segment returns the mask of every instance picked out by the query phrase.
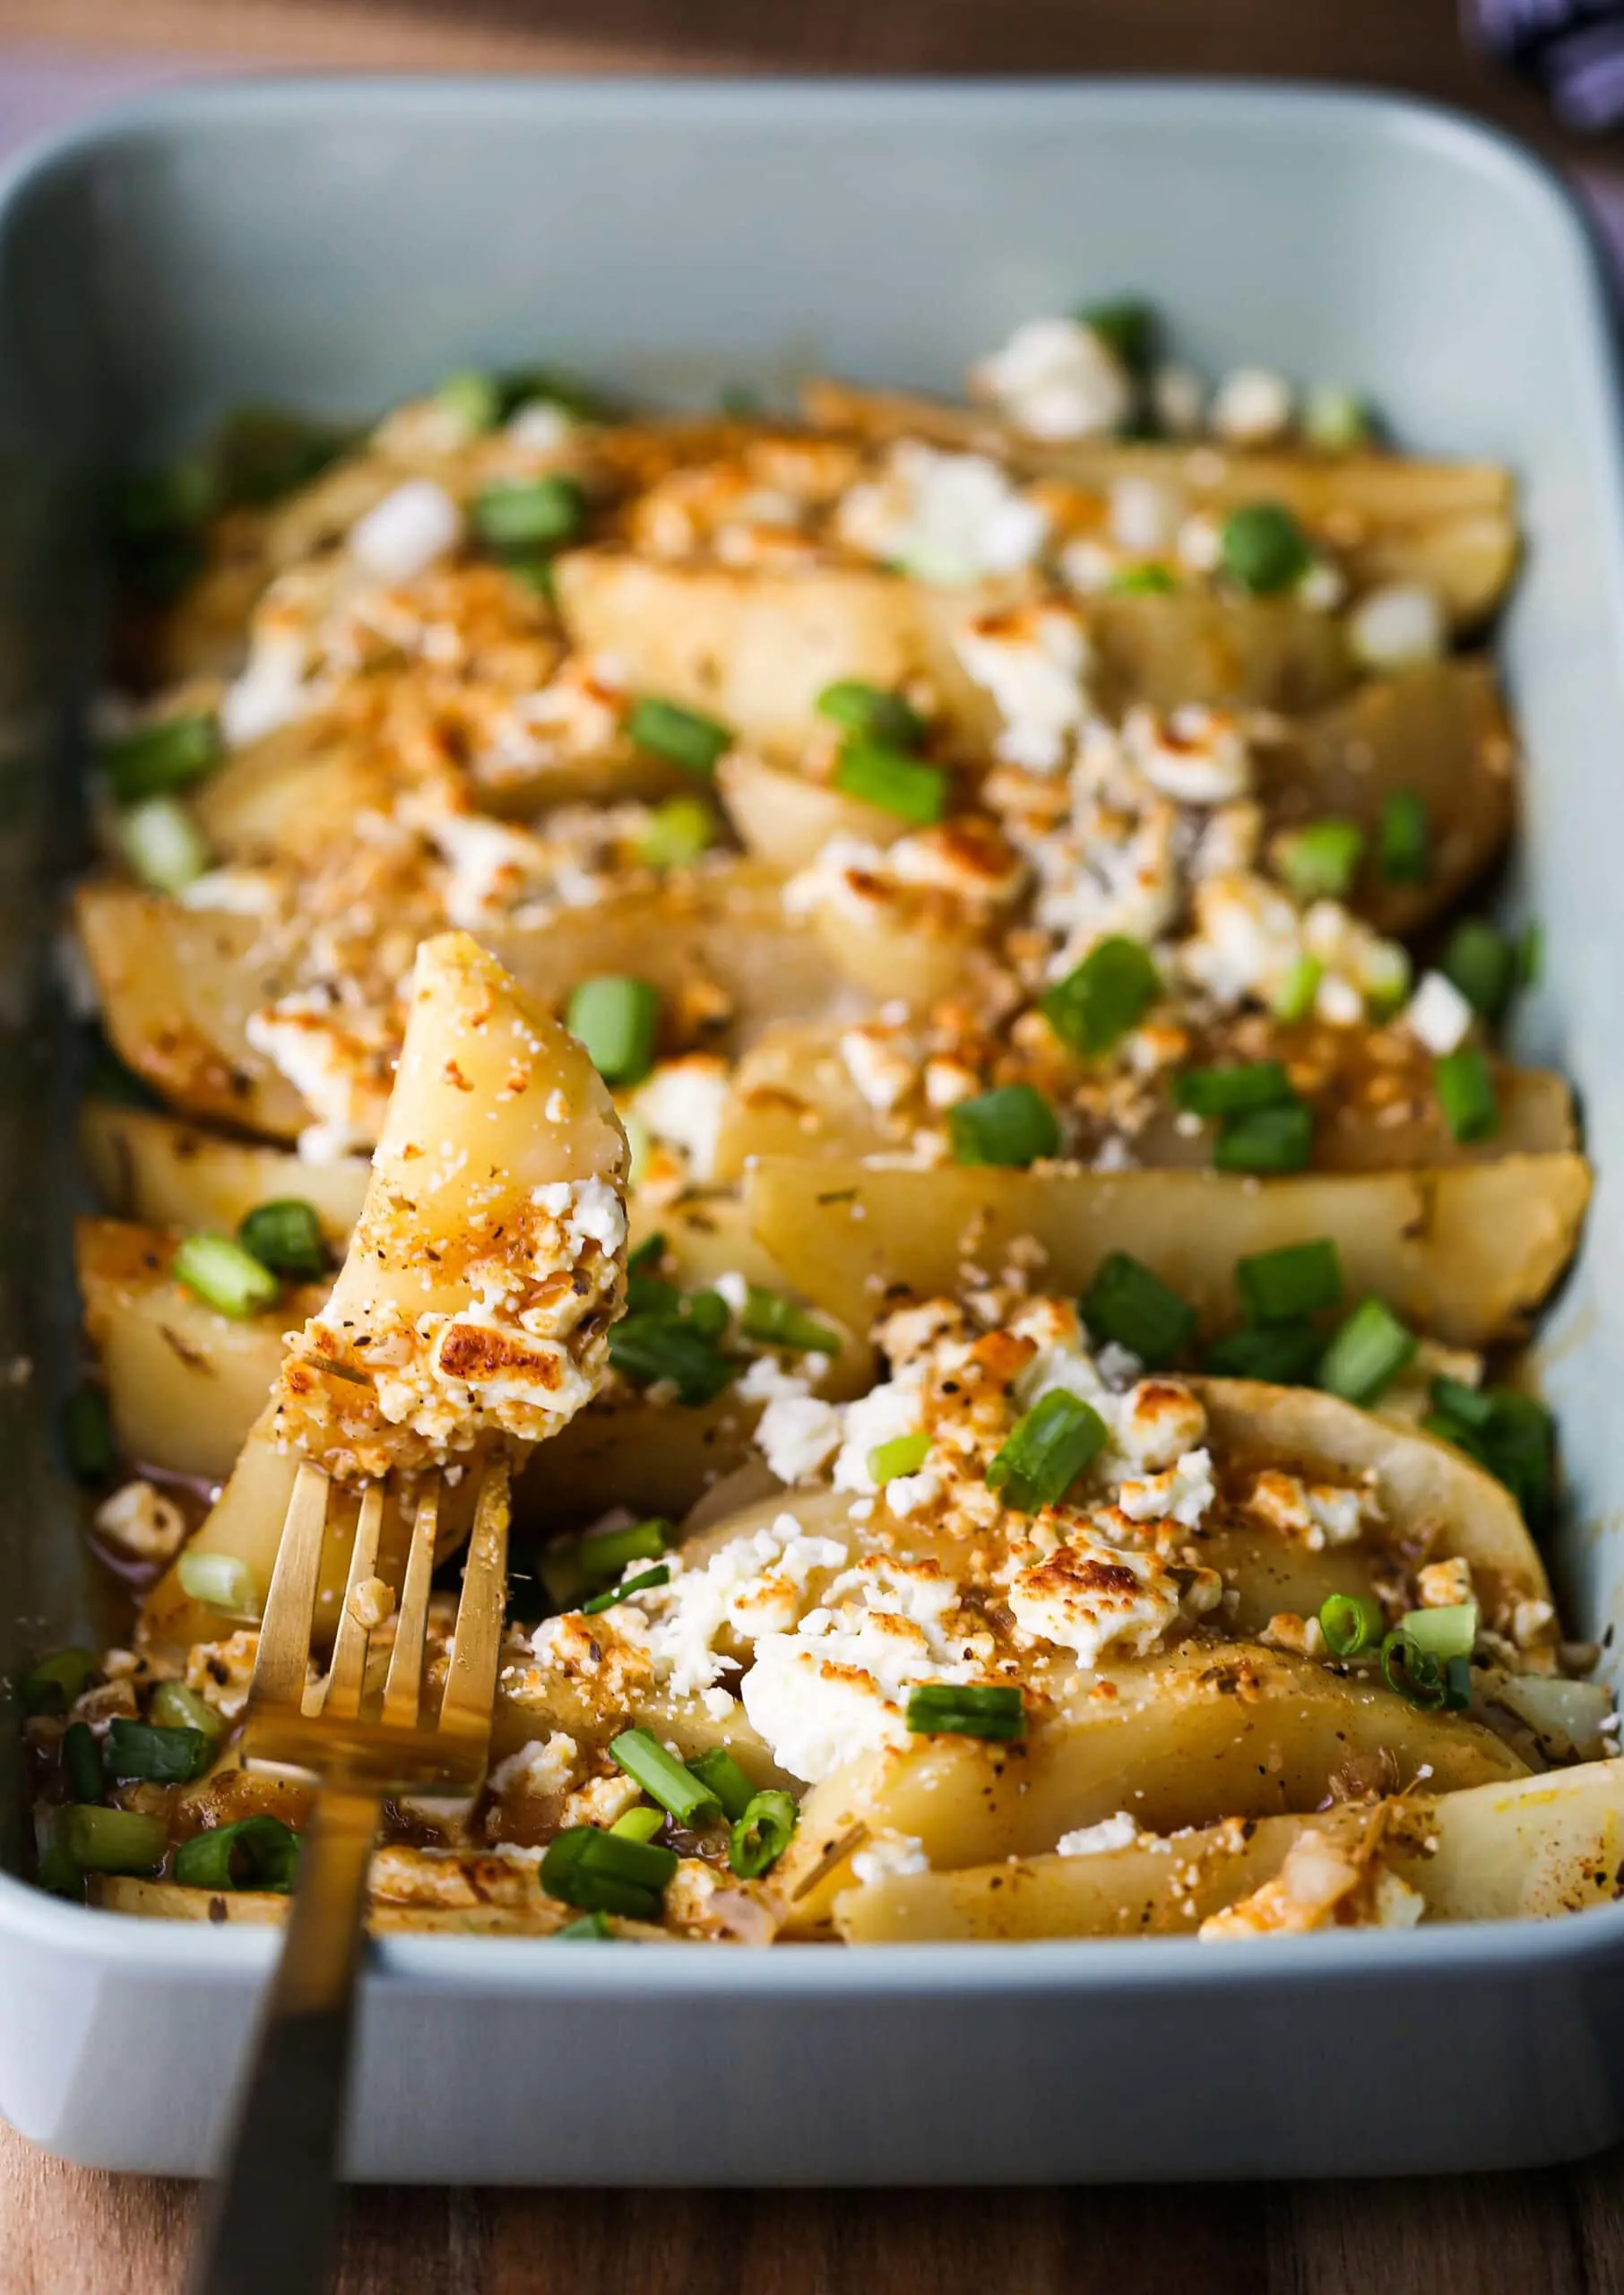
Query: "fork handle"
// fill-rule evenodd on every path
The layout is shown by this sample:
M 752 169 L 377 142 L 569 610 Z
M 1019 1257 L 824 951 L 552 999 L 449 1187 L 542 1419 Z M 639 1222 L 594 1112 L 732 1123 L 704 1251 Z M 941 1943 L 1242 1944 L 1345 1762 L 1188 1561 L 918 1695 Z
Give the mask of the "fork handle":
M 375 1793 L 336 1788 L 323 1790 L 304 1852 L 285 1941 L 259 2032 L 256 2057 L 239 2109 L 222 2175 L 212 2194 L 188 2284 L 190 2295 L 319 2295 L 329 2285 L 339 2199 L 336 2170 L 347 2094 L 350 2035 L 368 1861 L 379 1823 L 380 1803 Z

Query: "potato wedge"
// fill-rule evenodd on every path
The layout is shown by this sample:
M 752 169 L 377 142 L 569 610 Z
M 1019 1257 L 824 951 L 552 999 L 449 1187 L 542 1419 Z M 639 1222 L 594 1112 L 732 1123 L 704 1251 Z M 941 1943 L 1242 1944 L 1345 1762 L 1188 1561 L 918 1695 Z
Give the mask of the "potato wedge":
M 834 1908 L 836 1928 L 846 1942 L 891 1943 L 1190 1933 L 1210 1915 L 1274 1878 L 1291 1847 L 1309 1828 L 1353 1847 L 1371 1822 L 1369 1806 L 1356 1804 L 1309 1814 L 1267 1817 L 1082 1857 L 1040 1856 L 964 1871 L 888 1876 L 840 1896 Z M 1429 1919 L 1546 1918 L 1614 1901 L 1624 1835 L 1624 1764 L 1616 1760 L 1386 1805 L 1389 1821 L 1381 1837 L 1381 1862 L 1426 1899 Z
M 949 448 L 998 452 L 1026 476 L 1055 478 L 1103 494 L 1119 477 L 1142 477 L 1158 481 L 1185 508 L 1224 509 L 1260 499 L 1281 502 L 1330 541 L 1361 588 L 1393 580 L 1422 581 L 1437 592 L 1457 628 L 1473 629 L 1485 621 L 1502 598 L 1518 557 L 1510 473 L 1499 465 L 1429 462 L 1372 452 L 1330 455 L 1302 451 L 1230 449 L 1211 441 L 1162 445 L 1093 439 L 1052 443 L 1035 440 L 1002 423 L 992 412 L 818 377 L 802 385 L 802 408 L 818 424 L 880 442 L 906 436 Z
M 1437 1790 L 1510 1781 L 1525 1768 L 1490 1730 L 1464 1716 L 1421 1714 L 1386 1688 L 1266 1648 L 1235 1644 L 1183 1650 L 1101 1671 L 1114 1694 L 1083 1691 L 1022 1745 L 990 1745 L 946 1736 L 853 1762 L 808 1793 L 795 1838 L 773 1877 L 794 1934 L 808 1934 L 826 1924 L 863 1837 L 895 1832 L 920 1841 L 933 1867 L 946 1870 L 1048 1851 L 1063 1832 L 1098 1823 L 1126 1806 L 1143 1828 L 1162 1833 L 1232 1815 L 1257 1817 L 1317 1809 L 1351 1761 L 1379 1754 L 1393 1764 L 1402 1788 L 1425 1769 Z
M 748 752 L 736 751 L 720 761 L 716 784 L 732 825 L 746 850 L 769 868 L 786 876 L 809 864 L 832 838 L 843 836 L 885 848 L 906 833 L 909 825 L 897 816 L 848 796 L 833 786 L 767 763 Z
M 315 1209 L 324 1238 L 341 1251 L 359 1213 L 368 1166 L 361 1157 L 341 1157 L 329 1163 L 307 1163 L 285 1149 L 222 1135 L 158 1112 L 92 1098 L 80 1104 L 79 1142 L 91 1181 L 106 1208 L 120 1219 L 156 1225 L 234 1233 L 246 1213 L 263 1202 L 296 1198 Z
M 257 1926 L 281 1926 L 286 1922 L 291 1900 L 288 1895 L 253 1890 L 219 1892 L 178 1886 L 174 1883 L 108 1875 L 95 1880 L 90 1901 L 107 1910 L 135 1917 Z M 533 1891 L 533 1903 L 525 1906 L 485 1904 L 445 1909 L 373 1901 L 365 1923 L 370 1935 L 417 1934 L 543 1936 L 553 1934 L 571 1918 L 537 1891 Z
M 745 1199 L 756 1233 L 797 1290 L 855 1329 L 889 1293 L 953 1293 L 967 1263 L 996 1275 L 1017 1237 L 1033 1237 L 1046 1253 L 1041 1281 L 1067 1294 L 1082 1289 L 1106 1252 L 1119 1248 L 1144 1260 L 1196 1306 L 1208 1332 L 1233 1321 L 1233 1264 L 1239 1256 L 1326 1235 L 1336 1241 L 1351 1295 L 1378 1294 L 1412 1323 L 1451 1344 L 1481 1347 L 1519 1335 L 1571 1256 L 1591 1189 L 1590 1169 L 1579 1155 L 1550 1153 L 1451 1168 L 1361 1175 L 1309 1175 L 1258 1182 L 1212 1172 L 1026 1173 L 955 1167 L 929 1172 L 868 1168 L 860 1162 L 767 1157 L 745 1174 Z

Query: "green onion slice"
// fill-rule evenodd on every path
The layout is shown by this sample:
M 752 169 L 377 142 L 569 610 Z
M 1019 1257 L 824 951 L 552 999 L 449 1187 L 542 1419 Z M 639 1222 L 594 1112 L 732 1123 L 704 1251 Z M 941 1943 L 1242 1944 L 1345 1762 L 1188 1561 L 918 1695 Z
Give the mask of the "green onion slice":
M 1158 333 L 1157 316 L 1153 306 L 1138 298 L 1124 297 L 1109 299 L 1083 307 L 1077 314 L 1078 321 L 1100 339 L 1131 377 L 1142 380 L 1148 376 L 1155 356 Z
M 1277 1061 L 1269 1060 L 1254 1062 L 1222 1065 L 1177 1071 L 1171 1080 L 1171 1095 L 1178 1108 L 1205 1118 L 1219 1118 L 1262 1108 L 1294 1104 L 1297 1096 L 1283 1065 Z
M 721 1812 L 715 1796 L 679 1761 L 665 1750 L 649 1730 L 636 1727 L 616 1736 L 608 1746 L 611 1757 L 664 1809 L 684 1824 L 704 1822 Z
M 921 828 L 937 825 L 946 814 L 951 778 L 946 770 L 861 737 L 853 737 L 844 744 L 835 766 L 833 784 L 842 792 Z
M 93 1732 L 86 1722 L 73 1721 L 65 1729 L 62 1745 L 63 1762 L 73 1802 L 95 1806 L 104 1799 L 104 1774 L 100 1750 Z
M 1443 1662 L 1430 1652 L 1412 1644 L 1400 1626 L 1388 1632 L 1380 1645 L 1380 1664 L 1386 1684 L 1417 1710 L 1429 1712 L 1442 1710 L 1447 1701 L 1448 1684 Z
M 645 1841 L 654 1839 L 663 1829 L 666 1820 L 664 1810 L 640 1804 L 627 1810 L 608 1828 L 614 1837 Z
M 1440 1660 L 1470 1657 L 1476 1641 L 1480 1617 L 1478 1602 L 1470 1600 L 1458 1604 L 1410 1611 L 1400 1622 L 1400 1630 L 1412 1645 Z
M 1384 1623 L 1381 1607 L 1371 1596 L 1335 1593 L 1326 1598 L 1318 1613 L 1318 1620 L 1327 1649 L 1339 1659 L 1351 1658 L 1376 1647 L 1383 1639 Z
M 647 982 L 626 975 L 596 975 L 580 981 L 570 994 L 566 1022 L 605 1080 L 614 1086 L 626 1087 L 642 1080 L 652 1067 L 661 1007 L 660 991 Z
M 225 1554 L 188 1549 L 182 1552 L 176 1565 L 180 1586 L 192 1600 L 249 1622 L 258 1621 L 263 1612 L 262 1596 L 253 1572 L 241 1559 Z
M 1325 967 L 1320 960 L 1305 954 L 1294 959 L 1274 999 L 1272 1007 L 1277 1018 L 1288 1024 L 1307 1018 L 1313 1009 Z
M 1143 1016 L 1159 995 L 1162 983 L 1155 966 L 1144 944 L 1124 936 L 1111 936 L 1099 941 L 1077 966 L 1040 999 L 1040 1008 L 1058 1038 L 1071 1050 L 1085 1057 L 1094 1057 L 1112 1049 Z
M 499 554 L 555 549 L 576 538 L 585 520 L 585 501 L 579 482 L 566 474 L 555 472 L 531 479 L 499 481 L 483 488 L 473 501 L 471 524 L 479 540 Z
M 626 719 L 626 733 L 636 746 L 663 758 L 690 772 L 709 776 L 734 738 L 730 730 L 720 722 L 667 700 L 645 696 L 635 704 Z
M 613 1933 L 602 1911 L 593 1911 L 565 1925 L 553 1932 L 552 1941 L 613 1941 Z
M 729 1823 L 736 1823 L 744 1816 L 757 1790 L 733 1756 L 724 1747 L 717 1746 L 698 1755 L 686 1765 L 714 1797 Z
M 1278 1385 L 1310 1384 L 1324 1349 L 1323 1336 L 1307 1318 L 1252 1326 L 1224 1337 L 1207 1349 L 1202 1367 L 1207 1373 Z
M 1287 1321 L 1340 1305 L 1343 1289 L 1339 1254 L 1334 1240 L 1321 1238 L 1240 1259 L 1235 1269 L 1237 1286 L 1247 1315 L 1257 1323 Z
M 1058 1501 L 1108 1441 L 1108 1430 L 1101 1416 L 1083 1399 L 1058 1388 L 1046 1395 L 1017 1422 L 987 1468 L 988 1486 L 1002 1493 L 1006 1505 L 1031 1514 Z
M 891 1481 L 916 1474 L 929 1455 L 931 1439 L 928 1433 L 921 1431 L 898 1436 L 872 1449 L 868 1457 L 868 1470 L 874 1482 L 882 1487 Z
M 1196 1311 L 1148 1268 L 1127 1253 L 1114 1251 L 1101 1261 L 1079 1305 L 1091 1336 L 1098 1342 L 1110 1341 L 1127 1349 L 1149 1368 L 1162 1367 L 1181 1353 L 1193 1337 L 1196 1323 Z
M 300 1853 L 299 1835 L 280 1820 L 264 1814 L 205 1831 L 188 1839 L 175 1851 L 171 1875 L 180 1885 L 218 1891 L 254 1890 L 289 1894 L 296 1885 Z
M 949 1139 L 955 1160 L 962 1165 L 1025 1167 L 1039 1159 L 1056 1156 L 1062 1142 L 1059 1125 L 1051 1104 L 1030 1084 L 1019 1083 L 999 1087 L 951 1106 L 946 1113 Z
M 760 1345 L 798 1352 L 815 1352 L 834 1356 L 840 1349 L 840 1336 L 782 1293 L 752 1284 L 747 1286 L 746 1302 L 740 1319 L 741 1336 Z
M 549 1895 L 583 1910 L 649 1920 L 658 1918 L 661 1896 L 680 1862 L 675 1852 L 658 1843 L 636 1841 L 587 1825 L 561 1832 L 549 1845 L 540 1867 L 540 1885 Z
M 1015 1741 L 1024 1737 L 1026 1726 L 1023 1691 L 1017 1686 L 926 1684 L 911 1691 L 905 1710 L 906 1726 L 911 1733 L 925 1735 L 957 1735 L 993 1741 Z
M 1241 588 L 1258 596 L 1278 594 L 1292 588 L 1313 567 L 1313 552 L 1300 524 L 1290 510 L 1276 503 L 1261 502 L 1237 507 L 1225 516 L 1220 533 L 1220 560 L 1223 572 Z
M 593 1531 L 549 1546 L 540 1556 L 540 1574 L 549 1595 L 561 1610 L 574 1606 L 584 1591 L 615 1587 L 629 1567 L 639 1562 L 657 1562 L 667 1552 L 673 1537 L 671 1526 L 663 1520 L 652 1518 L 616 1529 Z
M 1288 1174 L 1306 1169 L 1312 1155 L 1315 1112 L 1306 1102 L 1256 1109 L 1223 1119 L 1214 1145 L 1214 1165 L 1220 1170 L 1271 1175 Z
M 1441 1377 L 1432 1382 L 1433 1410 L 1422 1422 L 1424 1430 L 1457 1445 L 1512 1492 L 1531 1529 L 1548 1528 L 1554 1502 L 1554 1426 L 1550 1412 L 1533 1397 L 1507 1388 L 1472 1389 Z
M 24 1713 L 30 1716 L 61 1715 L 82 1693 L 99 1667 L 94 1653 L 78 1647 L 65 1647 L 39 1660 L 19 1683 L 19 1694 Z
M 273 1306 L 281 1294 L 279 1281 L 271 1269 L 239 1244 L 225 1237 L 205 1233 L 186 1236 L 176 1251 L 170 1270 L 173 1277 L 217 1312 L 235 1320 L 246 1320 Z
M 684 1407 L 699 1407 L 714 1399 L 733 1379 L 740 1365 L 719 1351 L 713 1341 L 688 1323 L 662 1313 L 627 1314 L 609 1329 L 609 1352 L 613 1367 L 636 1385 L 644 1387 L 669 1380 L 675 1386 L 678 1402 Z
M 436 403 L 457 419 L 470 437 L 486 433 L 495 428 L 501 417 L 502 401 L 499 385 L 495 377 L 479 370 L 466 369 L 451 372 L 440 382 L 434 394 Z
M 1518 938 L 1516 947 L 1517 986 L 1530 988 L 1537 984 L 1541 977 L 1543 960 L 1543 929 L 1538 922 L 1530 922 Z
M 1479 1045 L 1466 1044 L 1438 1060 L 1435 1070 L 1435 1089 L 1451 1134 L 1460 1143 L 1474 1143 L 1490 1138 L 1499 1130 L 1500 1116 L 1497 1091 L 1485 1053 Z
M 663 801 L 652 810 L 637 842 L 638 858 L 648 867 L 663 870 L 692 865 L 717 841 L 721 827 L 710 805 L 700 796 L 677 795 Z
M 1365 833 L 1355 823 L 1342 819 L 1324 818 L 1281 836 L 1274 850 L 1281 876 L 1298 897 L 1305 901 L 1344 896 L 1352 885 L 1363 848 Z
M 149 1708 L 150 1718 L 167 1728 L 190 1728 L 216 1742 L 225 1734 L 225 1719 L 198 1693 L 179 1682 L 166 1680 L 158 1684 L 151 1694 Z
M 855 679 L 832 682 L 818 696 L 815 706 L 819 714 L 864 740 L 894 750 L 912 749 L 923 740 L 927 729 L 924 720 L 899 692 Z
M 118 1468 L 118 1453 L 105 1397 L 99 1389 L 87 1384 L 77 1388 L 64 1402 L 61 1419 L 62 1439 L 68 1469 L 75 1480 L 89 1487 L 110 1482 Z
M 278 1274 L 296 1279 L 316 1280 L 328 1271 L 329 1260 L 317 1214 L 311 1203 L 301 1199 L 281 1199 L 260 1204 L 246 1214 L 238 1230 L 238 1242 L 252 1259 Z
M 1516 956 L 1511 942 L 1492 923 L 1481 919 L 1468 919 L 1458 925 L 1451 936 L 1442 958 L 1441 970 L 1481 1018 L 1495 1020 L 1509 1000 L 1516 981 Z
M 222 743 L 217 722 L 212 714 L 194 713 L 165 719 L 145 726 L 103 747 L 98 759 L 118 804 L 127 805 L 186 787 L 209 773 L 222 756 Z
M 1112 576 L 1107 586 L 1109 594 L 1122 596 L 1172 594 L 1179 586 L 1173 573 L 1167 566 L 1158 562 L 1149 561 L 1122 568 Z
M 133 805 L 120 814 L 116 824 L 116 835 L 129 867 L 143 887 L 157 891 L 177 894 L 206 872 L 210 864 L 209 850 L 199 828 L 182 803 L 171 795 L 156 795 Z
M 1365 1407 L 1377 1400 L 1414 1355 L 1418 1343 L 1414 1336 L 1383 1301 L 1370 1296 L 1361 1303 L 1342 1324 L 1319 1361 L 1317 1381 L 1322 1389 L 1352 1403 Z
M 668 1564 L 661 1563 L 639 1573 L 580 1604 L 580 1613 L 583 1615 L 596 1615 L 605 1612 L 637 1593 L 653 1589 L 670 1582 L 671 1572 Z
M 118 1781 L 141 1781 L 168 1784 L 191 1782 L 205 1772 L 214 1754 L 214 1740 L 202 1730 L 188 1727 L 168 1727 L 117 1717 L 110 1721 L 102 1749 L 106 1776 Z
M 166 1845 L 165 1827 L 156 1817 L 117 1808 L 73 1805 L 62 1810 L 56 1823 L 64 1851 L 80 1871 L 140 1875 L 156 1871 L 161 1863 Z
M 732 1872 L 741 1878 L 756 1879 L 767 1873 L 789 1847 L 799 1814 L 793 1798 L 784 1790 L 771 1788 L 755 1794 L 730 1832 L 729 1861 Z
M 1426 800 L 1416 791 L 1392 792 L 1384 803 L 1379 823 L 1377 851 L 1378 866 L 1382 878 L 1391 883 L 1424 883 L 1430 871 L 1430 829 Z

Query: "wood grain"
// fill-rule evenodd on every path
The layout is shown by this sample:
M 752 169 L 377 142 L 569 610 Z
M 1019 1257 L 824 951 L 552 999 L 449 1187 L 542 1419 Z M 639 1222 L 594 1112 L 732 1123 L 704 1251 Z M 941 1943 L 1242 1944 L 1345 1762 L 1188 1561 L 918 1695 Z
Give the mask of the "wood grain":
M 1224 2295 L 1606 2295 L 1624 2289 L 1624 2160 L 1615 2156 L 1566 2171 L 1439 2182 L 987 2193 L 730 2194 L 359 2191 L 350 2201 L 338 2295 L 1135 2295 L 1168 2287 Z M 1452 0 L 827 0 L 806 8 L 738 0 L 0 0 L 0 34 L 321 67 L 1029 72 L 1137 71 L 1285 74 L 1395 86 L 1486 112 L 1553 149 L 1557 142 L 1534 99 L 1463 56 Z M 195 2202 L 189 2187 L 79 2170 L 47 2158 L 0 2127 L 0 2295 L 160 2295 L 180 2284 Z

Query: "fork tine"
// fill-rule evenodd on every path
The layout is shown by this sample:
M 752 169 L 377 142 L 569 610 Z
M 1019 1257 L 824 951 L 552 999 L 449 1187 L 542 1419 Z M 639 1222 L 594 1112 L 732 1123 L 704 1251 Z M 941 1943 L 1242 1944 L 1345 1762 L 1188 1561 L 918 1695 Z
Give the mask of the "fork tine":
M 330 1719 L 349 1719 L 358 1714 L 370 1630 L 356 1617 L 350 1598 L 363 1582 L 375 1575 L 384 1511 L 384 1485 L 373 1482 L 365 1487 L 361 1499 L 344 1598 L 333 1650 L 329 1687 L 322 1712 Z
M 395 1638 L 387 1674 L 381 1718 L 385 1726 L 415 1727 L 419 1717 L 428 1602 L 437 1535 L 440 1483 L 437 1474 L 426 1480 L 419 1495 L 411 1530 L 407 1565 L 397 1615 Z
M 504 1455 L 487 1467 L 480 1484 L 467 1553 L 451 1664 L 442 1700 L 440 1730 L 487 1738 L 490 1728 L 505 1596 L 505 1566 L 509 1515 L 509 1466 Z
M 329 1486 L 326 1472 L 307 1461 L 299 1467 L 285 1519 L 262 1623 L 251 1692 L 251 1702 L 262 1707 L 274 1705 L 300 1711 L 306 1681 Z

